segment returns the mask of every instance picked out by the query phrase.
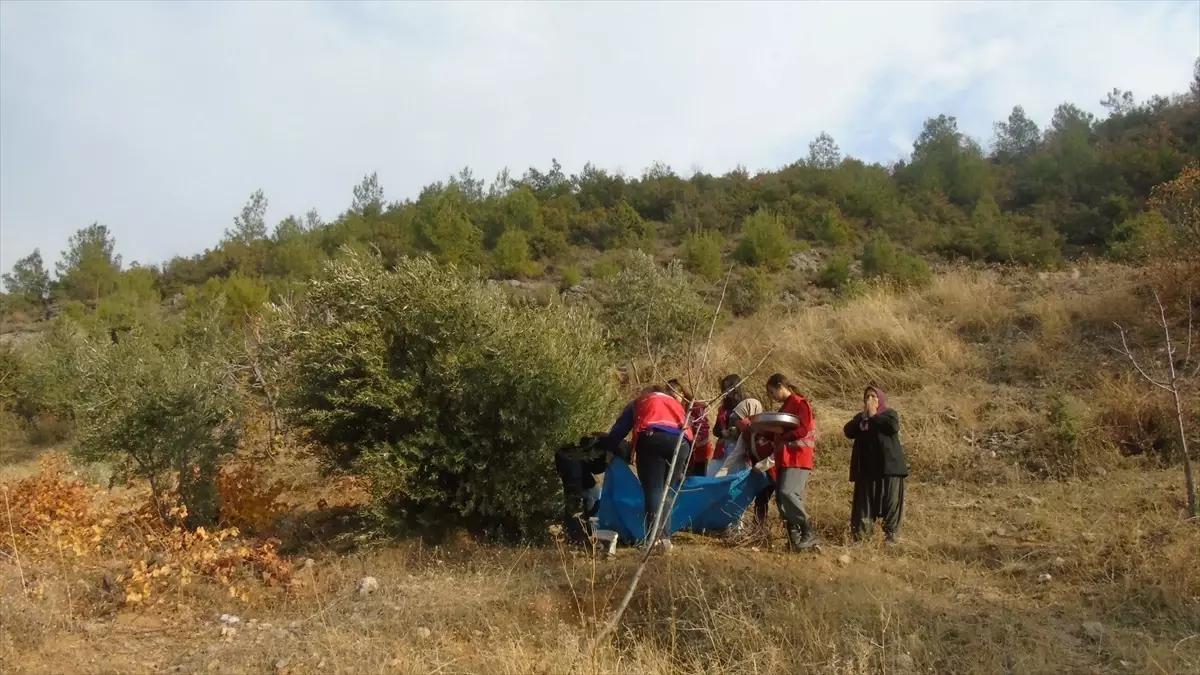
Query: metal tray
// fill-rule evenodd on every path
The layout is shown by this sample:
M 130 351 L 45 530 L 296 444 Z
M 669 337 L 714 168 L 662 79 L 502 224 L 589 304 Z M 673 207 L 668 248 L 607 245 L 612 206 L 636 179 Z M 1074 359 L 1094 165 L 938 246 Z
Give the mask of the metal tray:
M 779 433 L 793 430 L 799 427 L 801 422 L 797 416 L 785 413 L 773 412 L 765 412 L 750 417 L 750 429 L 755 433 Z

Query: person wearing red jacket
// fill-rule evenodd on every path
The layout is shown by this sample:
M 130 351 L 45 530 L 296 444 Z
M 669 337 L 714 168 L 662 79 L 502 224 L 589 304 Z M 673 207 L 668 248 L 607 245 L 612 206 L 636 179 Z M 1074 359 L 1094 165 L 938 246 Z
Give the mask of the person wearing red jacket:
M 691 455 L 687 470 L 687 476 L 702 476 L 706 475 L 709 463 L 712 459 L 713 448 L 711 442 L 709 422 L 706 403 L 695 399 L 690 389 L 677 379 L 671 379 L 667 384 L 671 391 L 686 409 L 690 409 L 691 428 L 693 435 Z
M 670 539 L 660 534 L 666 530 L 669 513 L 664 510 L 658 538 L 651 536 L 652 524 L 668 484 L 682 480 L 693 436 L 686 414 L 679 398 L 667 393 L 668 389 L 661 386 L 654 386 L 645 390 L 625 408 L 607 435 L 609 444 L 617 443 L 632 433 L 632 457 L 643 492 L 646 517 L 647 542 L 654 540 L 662 543 L 664 551 L 670 549 Z M 675 472 L 669 476 L 672 457 L 675 461 Z
M 799 418 L 801 424 L 795 429 L 775 436 L 776 497 L 781 516 L 786 523 L 789 543 L 794 551 L 811 549 L 820 542 L 813 530 L 810 517 L 805 507 L 804 498 L 808 481 L 813 468 L 816 428 L 812 409 L 807 400 L 796 392 L 794 387 L 784 375 L 776 373 L 769 378 L 766 385 L 768 395 L 775 401 L 781 404 L 779 412 L 793 415 Z

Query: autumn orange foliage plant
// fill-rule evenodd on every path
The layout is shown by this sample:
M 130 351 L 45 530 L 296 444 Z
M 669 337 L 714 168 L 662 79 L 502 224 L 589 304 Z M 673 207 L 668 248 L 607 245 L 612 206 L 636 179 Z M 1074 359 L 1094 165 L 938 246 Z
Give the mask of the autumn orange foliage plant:
M 236 527 L 186 529 L 165 524 L 147 490 L 134 490 L 125 495 L 116 495 L 84 483 L 71 475 L 65 457 L 54 452 L 43 457 L 38 474 L 3 487 L 5 493 L 7 536 L 0 550 L 19 566 L 24 562 L 58 559 L 75 568 L 85 569 L 93 557 L 119 561 L 110 582 L 121 590 L 120 601 L 125 604 L 147 603 L 191 583 L 215 583 L 227 589 L 229 596 L 246 600 L 250 581 L 255 578 L 272 586 L 289 586 L 292 582 L 292 564 L 278 555 L 278 540 L 253 541 L 244 539 Z M 174 523 L 184 521 L 187 509 L 175 502 L 173 494 L 162 497 L 174 502 L 165 508 Z M 26 592 L 40 593 L 36 580 L 26 583 Z

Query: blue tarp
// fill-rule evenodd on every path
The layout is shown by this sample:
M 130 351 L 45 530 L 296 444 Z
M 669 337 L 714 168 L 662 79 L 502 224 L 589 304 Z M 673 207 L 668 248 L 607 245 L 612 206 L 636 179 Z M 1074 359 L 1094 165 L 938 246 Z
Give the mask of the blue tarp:
M 688 476 L 679 488 L 680 494 L 670 515 L 667 531 L 673 533 L 685 528 L 695 531 L 719 531 L 737 522 L 758 493 L 770 483 L 770 479 L 761 473 L 746 469 L 738 473 L 716 478 Z M 643 492 L 637 477 L 627 463 L 615 457 L 606 471 L 597 514 L 597 528 L 616 531 L 622 540 L 641 541 L 645 534 L 645 516 Z

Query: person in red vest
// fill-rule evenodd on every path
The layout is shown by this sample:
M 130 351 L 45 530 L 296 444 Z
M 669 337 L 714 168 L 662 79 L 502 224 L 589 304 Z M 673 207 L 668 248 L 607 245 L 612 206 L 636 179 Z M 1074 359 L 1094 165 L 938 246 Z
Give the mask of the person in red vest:
M 706 474 L 713 450 L 711 442 L 709 421 L 706 402 L 695 399 L 690 389 L 676 378 L 667 382 L 670 391 L 690 413 L 691 429 L 693 436 L 690 460 L 687 467 L 687 476 L 702 476 Z
M 781 516 L 786 523 L 789 543 L 794 551 L 811 549 L 820 542 L 813 530 L 810 517 L 805 507 L 804 498 L 808 481 L 813 468 L 816 430 L 812 409 L 807 400 L 796 392 L 794 387 L 784 375 L 776 373 L 769 378 L 766 385 L 768 395 L 775 401 L 781 404 L 779 412 L 794 415 L 800 419 L 800 427 L 775 437 L 776 497 Z
M 742 379 L 735 373 L 722 378 L 719 385 L 720 391 L 724 396 L 720 403 L 712 431 L 716 441 L 714 450 L 707 475 L 711 476 L 722 467 L 727 454 L 732 450 L 733 444 L 730 439 L 730 431 L 729 419 L 737 405 L 747 398 L 742 387 Z
M 681 481 L 685 470 L 693 434 L 680 400 L 668 393 L 666 387 L 654 386 L 644 391 L 626 407 L 609 432 L 608 443 L 617 443 L 632 434 L 631 450 L 638 478 L 643 490 L 646 518 L 647 541 L 649 541 L 654 518 L 669 482 Z M 669 513 L 664 510 L 658 539 L 666 551 L 670 549 L 670 540 L 660 534 L 666 530 Z M 673 457 L 675 461 L 674 476 L 668 476 Z

